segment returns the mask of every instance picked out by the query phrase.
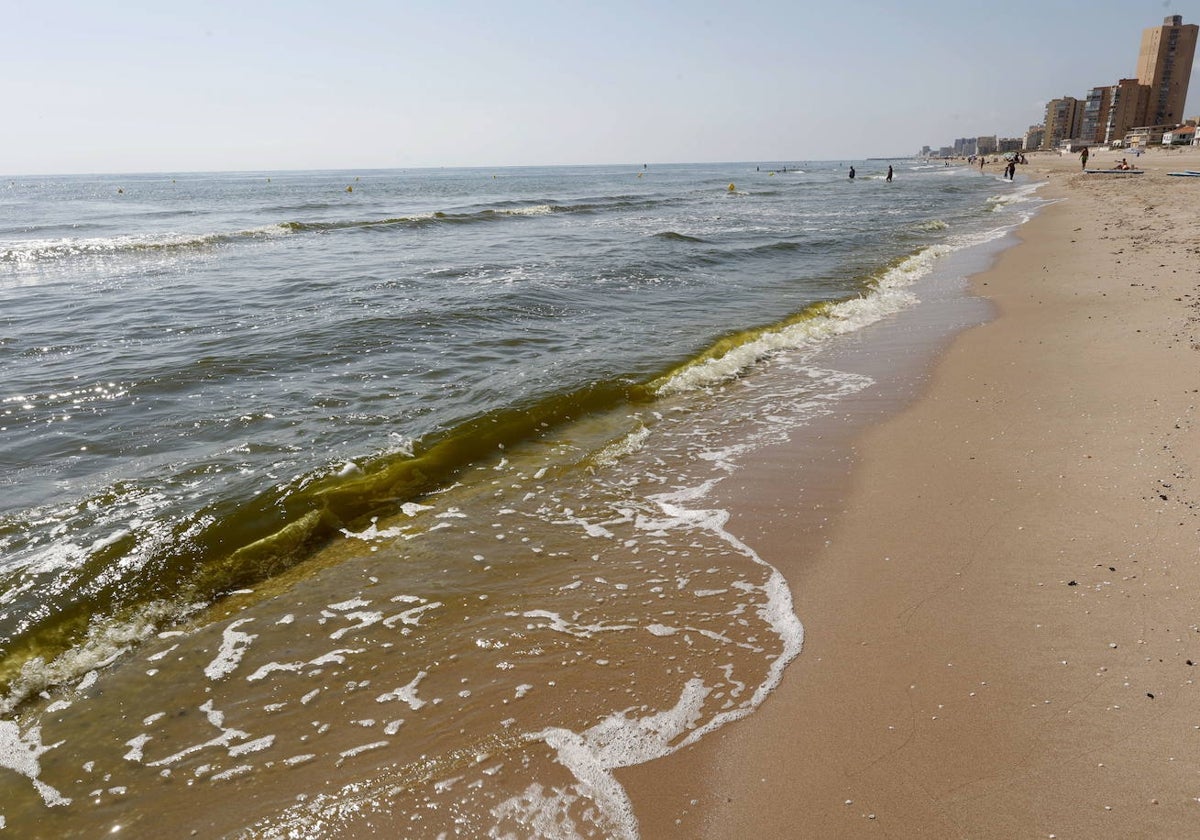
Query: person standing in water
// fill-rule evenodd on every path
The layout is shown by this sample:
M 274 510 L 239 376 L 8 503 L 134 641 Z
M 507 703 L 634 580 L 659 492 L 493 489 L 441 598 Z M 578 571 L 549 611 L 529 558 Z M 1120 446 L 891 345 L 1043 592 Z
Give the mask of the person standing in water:
M 849 169 L 849 179 L 854 181 L 856 173 L 855 170 L 853 166 L 852 165 Z
M 886 181 L 890 183 L 893 179 L 893 168 L 890 164 L 887 171 Z

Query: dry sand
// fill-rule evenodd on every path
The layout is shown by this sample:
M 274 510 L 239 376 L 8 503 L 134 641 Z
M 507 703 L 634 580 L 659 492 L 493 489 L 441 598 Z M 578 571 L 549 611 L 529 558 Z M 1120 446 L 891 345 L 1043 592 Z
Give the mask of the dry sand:
M 838 511 L 826 522 L 816 500 L 793 493 L 812 450 L 800 442 L 772 451 L 738 478 L 750 491 L 735 507 L 734 528 L 788 577 L 806 634 L 804 650 L 759 712 L 666 759 L 622 772 L 645 838 L 1016 838 L 1174 838 L 1200 836 L 1200 431 L 1200 395 L 1200 179 L 1168 177 L 1166 172 L 1200 168 L 1200 151 L 1145 154 L 1141 176 L 1084 176 L 1076 156 L 1034 155 L 1020 175 L 1050 181 L 1040 195 L 1060 199 L 1020 231 L 1021 242 L 973 280 L 973 290 L 994 302 L 996 318 L 960 334 L 938 360 L 918 398 L 848 442 L 852 456 L 831 455 L 825 472 L 849 478 L 831 481 L 820 505 Z M 1121 156 L 1104 150 L 1088 166 L 1106 166 Z

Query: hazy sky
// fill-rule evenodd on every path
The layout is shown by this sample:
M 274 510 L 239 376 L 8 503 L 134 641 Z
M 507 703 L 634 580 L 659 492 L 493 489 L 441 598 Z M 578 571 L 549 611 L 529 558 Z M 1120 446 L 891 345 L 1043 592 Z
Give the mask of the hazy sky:
M 0 56 L 0 174 L 553 164 L 843 159 L 901 154 L 975 135 L 1018 136 L 1043 117 L 1045 101 L 1134 75 L 1141 30 L 1176 12 L 1188 23 L 1200 23 L 1200 7 L 1160 0 L 1009 0 L 1003 2 L 747 0 L 728 2 L 457 0 L 288 0 L 147 0 L 0 0 L 6 26 Z M 1200 110 L 1199 63 L 1186 113 Z

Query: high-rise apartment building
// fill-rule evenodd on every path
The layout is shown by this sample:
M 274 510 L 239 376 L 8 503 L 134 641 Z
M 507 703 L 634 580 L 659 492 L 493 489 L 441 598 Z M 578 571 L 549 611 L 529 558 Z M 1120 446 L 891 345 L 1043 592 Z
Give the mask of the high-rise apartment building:
M 1084 106 L 1081 130 L 1079 138 L 1087 143 L 1105 143 L 1106 133 L 1112 101 L 1113 87 L 1109 86 L 1093 87 L 1089 92 Z
M 1149 28 L 1143 31 L 1137 69 L 1138 82 L 1150 88 L 1149 101 L 1141 122 L 1145 125 L 1177 124 L 1182 122 L 1195 50 L 1200 27 L 1195 24 L 1184 25 L 1180 15 L 1166 17 L 1162 26 Z
M 1111 88 L 1111 94 L 1104 140 L 1109 143 L 1123 140 L 1126 134 L 1130 129 L 1144 124 L 1150 96 L 1150 87 L 1139 83 L 1137 78 L 1119 80 L 1117 84 Z
M 1065 96 L 1051 101 L 1046 105 L 1045 128 L 1041 149 L 1056 150 L 1063 141 L 1079 138 L 1082 121 L 1084 103 L 1073 97 Z

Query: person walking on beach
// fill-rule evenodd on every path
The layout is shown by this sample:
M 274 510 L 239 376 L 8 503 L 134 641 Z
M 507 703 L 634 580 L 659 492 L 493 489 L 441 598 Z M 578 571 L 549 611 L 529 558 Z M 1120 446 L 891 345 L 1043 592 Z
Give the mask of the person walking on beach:
M 1081 162 L 1081 169 L 1086 169 L 1088 157 L 1089 157 L 1089 151 L 1088 147 L 1084 147 L 1081 152 L 1080 156 Z
M 893 179 L 893 168 L 890 164 L 887 171 L 886 181 L 890 183 Z
M 849 169 L 849 179 L 854 181 L 856 173 L 855 170 L 853 166 L 852 165 Z

